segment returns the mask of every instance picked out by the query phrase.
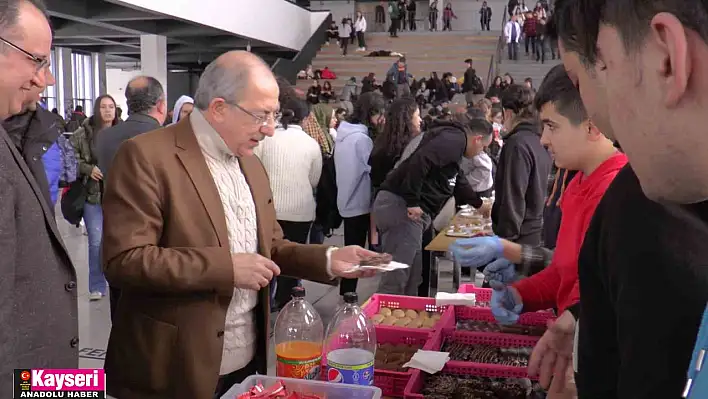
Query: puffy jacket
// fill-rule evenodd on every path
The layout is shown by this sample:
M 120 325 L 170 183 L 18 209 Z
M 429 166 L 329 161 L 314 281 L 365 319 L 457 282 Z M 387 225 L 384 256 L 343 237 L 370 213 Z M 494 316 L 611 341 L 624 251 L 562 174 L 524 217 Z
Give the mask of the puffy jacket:
M 90 122 L 92 118 L 86 118 L 81 127 L 75 132 L 70 139 L 75 151 L 75 156 L 77 160 L 79 177 L 85 181 L 87 193 L 87 202 L 91 204 L 100 204 L 102 191 L 101 182 L 94 180 L 90 177 L 93 168 L 99 164 L 95 152 L 95 145 L 94 141 L 95 137 L 94 129 Z

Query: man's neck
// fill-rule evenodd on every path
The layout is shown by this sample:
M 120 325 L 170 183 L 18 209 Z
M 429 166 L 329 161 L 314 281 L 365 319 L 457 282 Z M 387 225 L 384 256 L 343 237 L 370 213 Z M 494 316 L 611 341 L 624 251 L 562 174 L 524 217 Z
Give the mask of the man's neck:
M 610 158 L 617 153 L 617 150 L 611 143 L 607 145 L 603 144 L 593 154 L 589 156 L 585 166 L 581 167 L 581 171 L 586 177 L 591 175 L 597 168 Z

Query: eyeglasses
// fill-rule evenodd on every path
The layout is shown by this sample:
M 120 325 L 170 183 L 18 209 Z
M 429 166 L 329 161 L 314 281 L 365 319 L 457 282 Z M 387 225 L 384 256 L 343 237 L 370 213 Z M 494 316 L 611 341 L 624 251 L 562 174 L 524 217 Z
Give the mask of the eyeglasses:
M 45 58 L 41 58 L 34 55 L 20 47 L 5 39 L 0 36 L 0 41 L 6 44 L 16 50 L 22 53 L 35 63 L 36 67 L 36 71 L 38 72 L 49 65 L 49 59 Z
M 235 103 L 226 102 L 231 105 L 232 105 L 253 118 L 256 123 L 257 124 L 264 127 L 268 125 L 270 119 L 273 123 L 275 125 L 279 124 L 283 113 L 279 112 L 268 113 L 265 115 L 258 115 L 250 111 Z

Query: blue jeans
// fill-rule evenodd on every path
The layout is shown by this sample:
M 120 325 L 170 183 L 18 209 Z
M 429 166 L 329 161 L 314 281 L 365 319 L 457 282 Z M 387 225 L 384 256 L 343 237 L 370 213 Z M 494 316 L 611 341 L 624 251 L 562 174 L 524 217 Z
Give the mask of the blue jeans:
M 100 256 L 100 250 L 102 238 L 103 218 L 101 204 L 91 204 L 87 202 L 84 208 L 84 212 L 83 216 L 88 235 L 89 250 L 88 251 L 89 275 L 89 292 L 99 292 L 105 295 L 107 291 L 107 283 L 102 268 Z

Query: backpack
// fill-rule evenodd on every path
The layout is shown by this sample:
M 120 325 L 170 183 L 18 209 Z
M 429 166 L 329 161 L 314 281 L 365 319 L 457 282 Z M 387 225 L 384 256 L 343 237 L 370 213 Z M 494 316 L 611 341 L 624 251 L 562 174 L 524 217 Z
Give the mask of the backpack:
M 472 88 L 473 94 L 483 94 L 485 93 L 484 86 L 479 76 L 475 75 L 472 84 Z
M 322 170 L 321 176 L 316 191 L 316 211 L 315 222 L 321 225 L 325 236 L 328 237 L 332 235 L 332 231 L 340 227 L 343 219 L 339 213 L 337 203 L 337 197 L 338 191 L 336 181 L 336 173 L 334 159 L 333 155 L 323 155 Z

